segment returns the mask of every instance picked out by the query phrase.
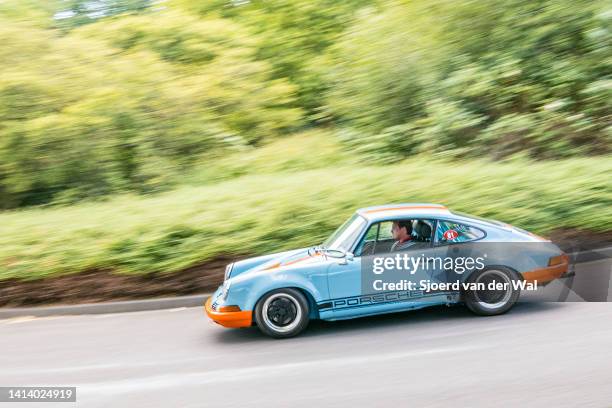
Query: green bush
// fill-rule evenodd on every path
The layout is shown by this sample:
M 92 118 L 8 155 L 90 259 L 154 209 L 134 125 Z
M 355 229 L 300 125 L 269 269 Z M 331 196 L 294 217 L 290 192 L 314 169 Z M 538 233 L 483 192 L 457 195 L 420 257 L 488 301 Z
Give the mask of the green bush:
M 259 166 L 257 161 L 252 162 L 244 176 L 204 186 L 183 187 L 166 193 L 147 197 L 124 195 L 102 203 L 86 203 L 65 207 L 0 212 L 0 278 L 32 279 L 102 268 L 129 274 L 170 273 L 221 255 L 244 254 L 262 254 L 320 243 L 357 208 L 371 205 L 406 202 L 436 202 L 448 205 L 451 209 L 508 222 L 536 233 L 545 234 L 555 229 L 574 229 L 604 231 L 612 229 L 612 186 L 610 182 L 612 163 L 611 157 L 534 162 L 523 159 L 494 163 L 483 160 L 442 160 L 429 156 L 420 157 L 388 166 L 367 166 L 341 162 L 328 167 L 287 173 Z M 228 162 L 240 160 L 241 153 L 236 153 Z M 296 151 L 294 158 L 302 156 Z
M 302 111 L 292 105 L 296 87 L 284 79 L 271 79 L 270 64 L 256 59 L 257 38 L 236 23 L 224 20 L 205 20 L 176 11 L 169 10 L 152 15 L 124 16 L 87 25 L 67 34 L 48 28 L 38 28 L 0 17 L 0 68 L 3 73 L 0 83 L 0 209 L 52 202 L 67 202 L 128 191 L 143 192 L 160 191 L 168 188 L 196 162 L 201 163 L 222 150 L 237 145 L 254 145 L 288 133 L 300 124 Z
M 410 2 L 386 2 L 380 12 L 373 9 L 363 13 L 356 23 L 348 28 L 334 48 L 335 66 L 327 77 L 330 82 L 329 105 L 339 122 L 366 136 L 372 154 L 378 151 L 380 157 L 408 155 L 414 149 L 391 148 L 397 144 L 395 126 L 411 129 L 409 145 L 421 145 L 419 150 L 448 153 L 456 156 L 492 154 L 496 157 L 519 152 L 541 160 L 580 155 L 605 154 L 611 151 L 609 123 L 611 114 L 609 77 L 611 73 L 609 61 L 611 43 L 610 14 L 605 1 L 471 1 L 457 2 L 419 1 Z
M 609 4 L 602 0 L 503 0 L 435 1 L 364 0 L 168 1 L 161 5 L 148 0 L 68 1 L 4 0 L 0 10 L 0 209 L 51 203 L 70 203 L 127 193 L 158 193 L 185 184 L 211 183 L 249 173 L 251 166 L 269 172 L 291 172 L 326 167 L 338 151 L 352 149 L 352 161 L 391 163 L 419 154 L 458 158 L 479 157 L 506 159 L 515 156 L 546 160 L 609 154 L 612 146 L 611 105 L 612 98 L 610 52 L 612 45 Z M 320 138 L 287 137 L 317 126 L 313 133 L 331 128 L 346 144 L 326 150 Z M 295 140 L 311 147 L 301 158 L 285 153 Z M 284 146 L 266 144 L 287 136 Z M 224 159 L 234 151 L 242 152 L 239 158 Z

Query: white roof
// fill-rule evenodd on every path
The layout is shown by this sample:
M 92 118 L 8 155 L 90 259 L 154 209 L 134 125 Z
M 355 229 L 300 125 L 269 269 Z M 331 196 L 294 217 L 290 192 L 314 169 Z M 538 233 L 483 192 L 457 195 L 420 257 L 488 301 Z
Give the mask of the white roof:
M 430 203 L 405 203 L 403 204 L 394 204 L 364 208 L 357 210 L 358 213 L 369 220 L 382 219 L 391 219 L 395 217 L 404 217 L 417 216 L 421 217 L 447 215 L 451 215 L 449 209 L 443 205 Z

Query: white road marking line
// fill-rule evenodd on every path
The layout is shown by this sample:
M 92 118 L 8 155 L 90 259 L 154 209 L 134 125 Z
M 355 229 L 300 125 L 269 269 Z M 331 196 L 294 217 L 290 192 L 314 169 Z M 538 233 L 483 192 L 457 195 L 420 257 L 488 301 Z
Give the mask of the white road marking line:
M 81 396 L 92 397 L 96 395 L 115 395 L 119 393 L 130 393 L 136 391 L 141 392 L 145 390 L 158 390 L 162 388 L 183 387 L 190 385 L 196 386 L 206 384 L 242 380 L 261 376 L 269 377 L 298 372 L 303 374 L 303 370 L 315 370 L 330 369 L 349 365 L 378 363 L 388 361 L 396 361 L 401 359 L 426 357 L 432 355 L 454 353 L 490 348 L 493 346 L 481 345 L 473 345 L 469 347 L 454 347 L 426 349 L 401 353 L 393 353 L 378 355 L 371 355 L 348 358 L 334 358 L 322 360 L 315 360 L 273 365 L 264 365 L 255 367 L 211 370 L 203 373 L 178 373 L 174 375 L 161 375 L 127 379 L 119 381 L 73 384 L 79 388 Z

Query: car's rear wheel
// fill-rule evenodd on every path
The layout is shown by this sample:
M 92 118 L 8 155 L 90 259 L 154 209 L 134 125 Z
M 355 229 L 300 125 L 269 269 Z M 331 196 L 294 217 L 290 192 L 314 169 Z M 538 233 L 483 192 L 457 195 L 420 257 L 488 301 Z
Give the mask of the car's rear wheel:
M 268 293 L 259 300 L 255 309 L 256 323 L 260 330 L 265 334 L 275 338 L 286 338 L 295 336 L 305 329 L 309 322 L 309 307 L 308 302 L 304 295 L 298 290 L 287 288 L 272 291 Z
M 520 276 L 514 270 L 501 266 L 497 266 L 479 271 L 473 273 L 468 280 L 471 286 L 475 285 L 482 289 L 470 288 L 464 292 L 463 296 L 466 306 L 474 313 L 480 315 L 487 316 L 503 314 L 512 308 L 520 296 L 520 288 L 515 286 L 513 282 L 520 280 Z

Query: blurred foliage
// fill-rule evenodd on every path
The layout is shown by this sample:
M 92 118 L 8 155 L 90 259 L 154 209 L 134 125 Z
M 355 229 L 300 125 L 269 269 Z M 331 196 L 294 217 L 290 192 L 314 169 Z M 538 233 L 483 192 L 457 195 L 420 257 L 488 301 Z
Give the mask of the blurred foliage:
M 252 174 L 273 173 L 286 175 L 297 172 L 314 169 L 328 168 L 333 165 L 346 164 L 356 164 L 356 159 L 327 131 L 317 129 L 298 133 L 260 147 L 242 146 L 233 153 L 210 162 L 197 165 L 187 176 L 181 176 L 181 184 L 194 186 L 213 183 Z
M 53 17 L 60 7 L 62 0 L 2 0 L 0 3 L 0 22 L 8 20 L 12 23 L 19 23 L 34 27 L 47 28 L 52 28 L 55 24 Z
M 344 143 L 337 151 L 351 149 L 360 160 L 390 163 L 419 153 L 447 157 L 486 157 L 503 160 L 516 155 L 539 159 L 554 159 L 610 153 L 612 142 L 612 59 L 611 8 L 605 0 L 518 0 L 450 2 L 446 0 L 208 0 L 2 0 L 0 10 L 0 209 L 51 203 L 69 203 L 126 192 L 158 192 L 184 184 L 213 182 L 264 169 L 284 172 L 323 167 L 346 158 L 315 154 L 325 143 L 316 137 L 295 147 L 305 156 L 296 161 L 284 159 L 290 155 L 265 146 L 285 136 L 285 150 L 294 147 L 291 135 L 311 128 L 332 128 Z
M 55 14 L 56 26 L 67 29 L 69 29 L 94 22 L 100 19 L 120 15 L 130 14 L 143 12 L 154 4 L 153 0 L 63 0 L 58 3 L 57 9 Z
M 0 207 L 7 208 L 56 201 L 74 201 L 82 198 L 130 190 L 146 192 L 167 188 L 172 176 L 183 173 L 193 163 L 214 156 L 215 152 L 238 145 L 251 144 L 286 133 L 300 122 L 301 110 L 292 106 L 296 87 L 284 79 L 270 79 L 270 64 L 256 59 L 257 39 L 234 22 L 222 20 L 204 20 L 175 11 L 167 11 L 156 15 L 128 16 L 87 25 L 67 34 L 4 20 L 0 25 L 0 68 L 3 73 L 0 79 Z
M 261 39 L 257 54 L 258 59 L 267 61 L 272 65 L 274 78 L 287 78 L 297 86 L 297 95 L 296 106 L 305 110 L 310 124 L 326 120 L 323 109 L 325 102 L 323 95 L 330 89 L 324 75 L 329 63 L 326 53 L 331 46 L 336 43 L 343 32 L 353 21 L 355 13 L 363 6 L 371 6 L 379 3 L 375 0 L 242 0 L 214 0 L 210 1 L 170 0 L 170 4 L 174 4 L 203 16 L 218 16 L 231 19 L 251 28 Z
M 195 184 L 153 196 L 119 195 L 107 202 L 78 204 L 72 206 L 15 210 L 0 212 L 0 279 L 10 278 L 29 279 L 101 269 L 130 274 L 171 273 L 221 255 L 242 254 L 261 254 L 318 244 L 358 208 L 377 204 L 398 202 L 439 202 L 447 204 L 451 209 L 502 220 L 542 235 L 556 229 L 572 228 L 597 231 L 612 230 L 612 161 L 610 157 L 578 158 L 536 162 L 519 157 L 499 164 L 479 159 L 451 163 L 447 161 L 424 156 L 387 166 L 368 166 L 352 162 L 347 155 L 337 155 L 343 146 L 329 142 L 330 134 L 309 133 L 273 142 L 251 155 L 237 152 L 227 156 L 219 165 L 223 169 L 234 169 L 243 176 L 204 185 L 195 180 Z M 316 157 L 318 163 L 327 163 L 327 167 L 308 170 Z M 204 174 L 200 177 L 214 177 L 214 174 Z M 305 170 L 286 171 L 300 167 Z
M 386 161 L 391 151 L 396 161 L 416 150 L 450 153 L 454 155 L 480 155 L 488 153 L 497 158 L 523 151 L 536 158 L 555 158 L 583 154 L 602 154 L 610 151 L 612 72 L 612 9 L 607 1 L 530 1 L 524 0 L 447 2 L 443 0 L 389 2 L 384 12 L 370 11 L 364 13 L 335 46 L 336 65 L 328 77 L 333 83 L 329 103 L 341 123 L 355 128 L 353 143 Z M 411 148 L 394 149 L 397 139 L 386 135 L 396 134 L 397 126 L 413 130 L 406 135 L 414 141 L 402 144 Z

